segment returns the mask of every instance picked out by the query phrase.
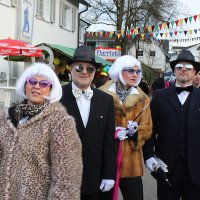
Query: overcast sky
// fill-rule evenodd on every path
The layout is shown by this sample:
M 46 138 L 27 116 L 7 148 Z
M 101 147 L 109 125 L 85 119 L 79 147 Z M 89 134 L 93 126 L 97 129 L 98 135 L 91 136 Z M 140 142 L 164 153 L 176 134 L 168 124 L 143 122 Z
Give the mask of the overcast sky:
M 193 15 L 200 14 L 200 0 L 178 0 L 181 2 L 187 7 L 189 11 L 189 16 L 190 14 Z

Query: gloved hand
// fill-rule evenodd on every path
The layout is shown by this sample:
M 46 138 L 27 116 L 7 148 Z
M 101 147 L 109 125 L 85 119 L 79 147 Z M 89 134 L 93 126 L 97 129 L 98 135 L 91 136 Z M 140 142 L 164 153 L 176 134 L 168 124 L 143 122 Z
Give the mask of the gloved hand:
M 135 121 L 128 121 L 127 130 L 128 128 L 128 136 L 132 136 L 137 132 L 138 128 L 138 123 Z
M 152 157 L 148 159 L 145 161 L 146 168 L 147 167 L 151 172 L 156 171 L 156 170 L 158 163 L 154 157 Z
M 116 131 L 115 134 L 119 140 L 123 140 L 127 138 L 128 138 L 127 133 L 128 133 L 126 129 L 127 128 L 120 127 L 116 127 Z
M 115 181 L 114 180 L 106 179 L 102 179 L 101 185 L 100 186 L 100 190 L 102 190 L 102 192 L 106 192 L 112 189 L 114 185 Z

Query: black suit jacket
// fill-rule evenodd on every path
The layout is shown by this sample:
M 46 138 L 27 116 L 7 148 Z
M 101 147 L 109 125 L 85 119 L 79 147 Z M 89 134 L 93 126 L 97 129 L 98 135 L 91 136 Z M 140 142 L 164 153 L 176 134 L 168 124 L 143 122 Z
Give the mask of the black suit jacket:
M 76 100 L 72 93 L 72 87 L 71 82 L 63 87 L 63 96 L 61 100 L 62 104 L 67 108 L 68 113 L 74 117 L 75 119 L 78 133 L 82 142 L 83 154 L 83 164 L 84 168 L 83 173 L 82 190 L 82 194 L 89 194 L 98 192 L 101 180 L 102 179 L 115 179 L 116 169 L 117 142 L 114 139 L 115 128 L 114 111 L 114 104 L 112 96 L 105 93 L 97 89 L 93 88 L 93 96 L 91 100 L 91 104 L 89 117 L 88 122 L 86 128 L 85 128 L 77 105 Z
M 180 119 L 179 104 L 179 100 L 175 90 L 175 86 L 173 86 L 166 89 L 156 90 L 155 94 L 151 102 L 151 109 L 153 124 L 153 132 L 152 136 L 149 141 L 147 141 L 143 148 L 144 159 L 146 160 L 155 155 L 161 158 L 168 166 L 170 170 L 173 165 L 176 158 L 177 149 L 179 141 L 178 142 L 179 136 L 179 123 Z M 187 142 L 186 147 L 187 153 L 187 157 L 189 172 L 192 180 L 195 184 L 200 185 L 200 162 L 199 158 L 200 152 L 200 90 L 193 87 L 193 90 L 191 94 L 191 98 L 187 120 Z

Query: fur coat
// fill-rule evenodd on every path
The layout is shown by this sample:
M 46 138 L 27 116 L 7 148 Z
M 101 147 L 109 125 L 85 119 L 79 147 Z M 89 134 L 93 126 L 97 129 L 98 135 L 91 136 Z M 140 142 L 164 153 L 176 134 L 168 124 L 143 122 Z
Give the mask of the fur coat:
M 44 110 L 16 128 L 12 123 L 7 109 L 0 111 L 0 200 L 73 200 L 80 200 L 80 190 L 82 175 L 82 149 L 79 137 L 76 131 L 74 119 L 68 115 L 64 107 L 59 102 L 48 105 Z
M 136 141 L 130 138 L 126 139 L 122 141 L 122 165 L 120 173 L 120 178 L 127 178 L 141 176 L 143 175 L 143 169 L 142 148 L 143 144 L 144 146 L 145 141 L 149 139 L 151 135 L 152 131 L 152 122 L 150 110 L 150 106 L 148 106 L 137 119 L 138 127 L 138 133 Z M 115 112 L 115 123 L 116 127 L 127 127 L 128 120 L 134 120 L 136 117 L 150 101 L 147 95 L 138 87 L 137 88 L 139 94 L 129 94 L 121 105 L 117 94 L 113 92 L 109 91 L 109 89 L 114 82 L 111 80 L 101 87 L 100 89 L 108 93 L 113 96 L 114 100 Z

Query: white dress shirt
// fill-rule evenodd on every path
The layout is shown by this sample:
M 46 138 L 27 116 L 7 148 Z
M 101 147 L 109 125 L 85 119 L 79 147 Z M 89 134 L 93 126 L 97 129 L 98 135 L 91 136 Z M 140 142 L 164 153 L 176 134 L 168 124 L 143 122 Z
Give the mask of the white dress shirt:
M 184 104 L 186 100 L 190 93 L 191 92 L 185 91 L 182 92 L 178 94 L 177 95 L 179 100 L 182 105 Z M 182 87 L 180 85 L 176 84 L 176 87 Z M 186 87 L 190 85 L 186 85 L 185 87 Z
M 76 98 L 76 100 L 81 116 L 81 117 L 85 128 L 87 125 L 87 124 L 89 116 L 90 111 L 91 99 L 87 99 L 83 93 L 80 97 L 81 98 Z M 76 85 L 72 82 L 72 89 L 79 89 Z M 91 88 L 89 87 L 84 91 L 91 90 Z

